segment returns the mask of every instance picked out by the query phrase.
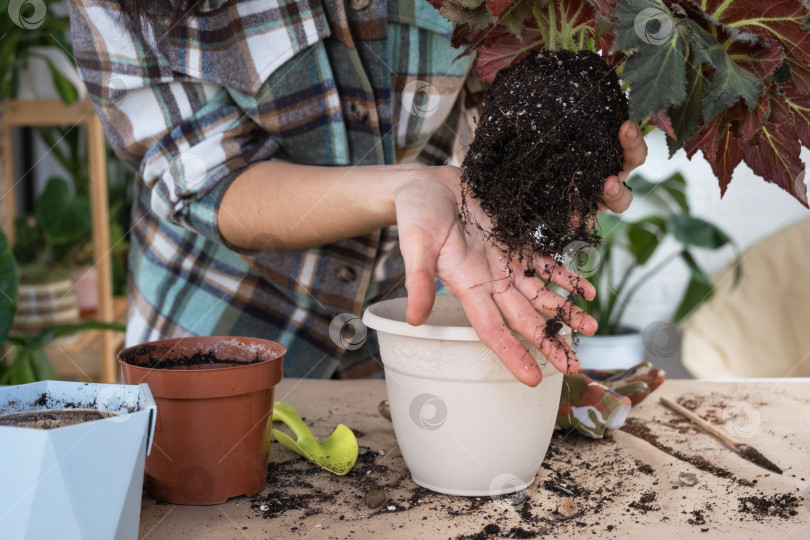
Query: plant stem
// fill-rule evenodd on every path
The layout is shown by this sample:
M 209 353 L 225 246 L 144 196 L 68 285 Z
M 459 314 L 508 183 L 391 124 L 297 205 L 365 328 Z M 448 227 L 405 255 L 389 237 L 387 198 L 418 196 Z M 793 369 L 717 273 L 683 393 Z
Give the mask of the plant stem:
M 633 285 L 628 292 L 622 305 L 615 319 L 615 324 L 617 327 L 621 319 L 627 306 L 633 297 L 643 284 L 647 282 L 651 277 L 659 272 L 676 258 L 680 256 L 681 251 L 676 251 L 668 256 L 649 271 L 640 277 Z
M 610 300 L 604 314 L 604 318 L 607 322 L 606 323 L 605 333 L 613 335 L 618 325 L 618 320 L 614 321 L 612 315 L 616 305 L 629 280 L 630 276 L 634 273 L 635 268 L 631 268 L 626 271 L 620 282 L 615 289 L 609 288 Z M 611 287 L 613 280 L 610 278 L 608 287 Z
M 548 28 L 544 23 L 545 21 L 545 17 L 541 11 L 536 5 L 533 9 L 533 13 L 535 18 L 537 22 L 538 28 L 541 34 L 542 41 L 545 45 L 549 43 L 549 32 L 547 32 Z
M 43 127 L 37 130 L 45 145 L 48 146 L 48 151 L 54 154 L 57 160 L 65 169 L 69 171 L 68 158 L 59 146 L 59 141 L 57 141 L 53 135 L 52 130 L 55 128 Z

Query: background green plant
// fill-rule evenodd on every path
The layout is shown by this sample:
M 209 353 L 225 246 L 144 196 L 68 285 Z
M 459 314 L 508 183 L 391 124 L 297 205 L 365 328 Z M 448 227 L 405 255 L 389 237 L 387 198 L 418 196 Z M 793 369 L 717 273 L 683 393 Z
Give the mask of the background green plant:
M 22 384 L 39 380 L 56 378 L 56 374 L 45 352 L 45 347 L 54 340 L 88 330 L 124 330 L 124 325 L 86 320 L 79 323 L 53 326 L 35 334 L 21 336 L 9 335 L 15 315 L 21 264 L 36 274 L 51 274 L 63 267 L 85 264 L 92 261 L 92 232 L 89 198 L 89 181 L 83 131 L 76 127 L 44 127 L 37 130 L 48 151 L 65 170 L 67 177 L 51 177 L 35 202 L 33 211 L 18 216 L 15 223 L 17 240 L 13 248 L 4 233 L 0 230 L 0 348 L 4 349 L 0 361 L 0 384 Z M 19 85 L 19 73 L 31 57 L 39 57 L 49 68 L 54 88 L 64 103 L 71 104 L 79 99 L 79 91 L 53 64 L 49 58 L 38 53 L 35 47 L 53 47 L 65 53 L 68 59 L 73 60 L 69 37 L 70 23 L 64 11 L 55 8 L 56 3 L 64 5 L 63 0 L 42 0 L 47 13 L 42 21 L 24 28 L 15 23 L 9 12 L 10 0 L 0 0 L 0 101 L 16 97 Z M 112 257 L 115 294 L 124 294 L 126 286 L 126 232 L 129 228 L 129 187 L 134 178 L 133 173 L 108 150 L 111 250 L 108 256 Z M 28 20 L 34 9 L 33 3 L 22 3 L 20 16 Z
M 45 352 L 45 347 L 54 340 L 89 330 L 104 330 L 125 331 L 125 326 L 115 323 L 105 323 L 89 320 L 85 320 L 78 323 L 51 326 L 36 334 L 22 335 L 9 335 L 16 310 L 19 276 L 16 261 L 5 234 L 0 230 L 0 290 L 4 293 L 0 295 L 0 344 L 4 344 L 6 350 L 0 360 L 0 385 L 17 385 L 49 379 L 58 379 L 57 374 Z
M 92 259 L 92 244 L 90 240 L 92 228 L 89 198 L 82 194 L 71 194 L 68 182 L 58 177 L 51 177 L 38 199 L 33 213 L 18 215 L 15 219 L 17 238 L 14 248 L 14 253 L 19 263 L 26 266 L 55 268 L 53 266 L 88 264 Z
M 48 151 L 64 169 L 66 176 L 51 177 L 31 211 L 20 215 L 15 222 L 16 236 L 14 251 L 24 268 L 24 274 L 36 279 L 48 268 L 67 268 L 91 264 L 93 260 L 89 196 L 89 178 L 83 129 L 73 126 L 38 127 L 36 131 Z M 15 23 L 9 13 L 10 0 L 0 0 L 0 100 L 16 97 L 19 83 L 19 72 L 33 56 L 46 62 L 52 76 L 53 86 L 64 103 L 71 104 L 79 98 L 79 91 L 53 64 L 49 58 L 38 53 L 33 47 L 52 47 L 62 51 L 70 61 L 74 61 L 69 36 L 70 23 L 62 0 L 43 0 L 47 15 L 42 21 L 24 28 Z M 112 259 L 114 295 L 126 294 L 126 254 L 128 250 L 127 232 L 129 228 L 130 186 L 134 180 L 134 173 L 108 149 L 108 180 L 110 227 L 110 250 L 107 255 Z M 20 16 L 26 20 L 33 14 L 33 3 L 22 3 Z M 57 9 L 55 4 L 61 4 L 63 9 Z
M 698 262 L 697 250 L 717 250 L 731 245 L 736 255 L 734 264 L 736 281 L 742 271 L 739 250 L 731 238 L 720 228 L 708 221 L 692 215 L 685 191 L 686 181 L 679 172 L 660 182 L 651 182 L 638 175 L 631 177 L 628 183 L 632 188 L 637 201 L 643 200 L 654 207 L 654 213 L 633 221 L 605 211 L 599 217 L 599 229 L 603 240 L 597 251 L 598 261 L 587 261 L 595 269 L 587 276 L 596 288 L 598 296 L 591 302 L 580 300 L 579 305 L 599 321 L 598 335 L 614 335 L 620 328 L 626 307 L 644 284 L 679 258 L 690 271 L 690 279 L 672 318 L 673 323 L 679 322 L 714 294 L 714 283 Z M 669 251 L 651 268 L 641 268 L 658 254 L 667 239 L 671 239 Z M 581 256 L 590 255 L 586 251 Z
M 71 51 L 69 36 L 70 23 L 67 16 L 59 16 L 52 6 L 62 2 L 58 0 L 40 0 L 45 4 L 47 15 L 41 24 L 26 28 L 19 27 L 9 15 L 10 0 L 0 0 L 0 62 L 0 100 L 16 96 L 18 83 L 18 71 L 30 57 L 38 55 L 30 48 L 40 46 L 52 46 L 66 52 Z M 69 104 L 75 102 L 79 95 L 77 89 L 56 68 L 47 57 L 38 56 L 47 63 L 54 81 L 54 87 L 64 102 Z M 33 5 L 25 3 L 21 7 L 22 15 L 28 18 L 33 10 Z
M 33 211 L 18 215 L 15 220 L 16 240 L 13 250 L 19 263 L 25 266 L 24 275 L 38 275 L 43 267 L 54 268 L 71 268 L 93 264 L 92 225 L 89 192 L 89 181 L 83 143 L 78 128 L 38 128 L 39 134 L 58 162 L 69 175 L 69 179 L 58 176 L 51 177 L 36 201 Z M 126 256 L 129 245 L 127 235 L 130 226 L 129 207 L 131 203 L 130 187 L 134 181 L 134 173 L 108 149 L 108 199 L 110 248 L 106 255 L 111 258 L 113 273 L 113 294 L 126 295 Z

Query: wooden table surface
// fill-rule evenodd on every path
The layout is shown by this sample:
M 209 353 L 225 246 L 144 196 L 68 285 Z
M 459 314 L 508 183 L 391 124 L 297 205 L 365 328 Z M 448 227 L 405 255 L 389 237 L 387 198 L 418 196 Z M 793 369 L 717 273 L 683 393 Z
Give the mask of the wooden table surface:
M 377 405 L 386 395 L 384 381 L 285 380 L 277 389 L 276 399 L 294 404 L 318 438 L 326 437 L 339 422 L 356 430 L 361 455 L 353 470 L 345 477 L 336 477 L 309 464 L 274 442 L 266 489 L 258 496 L 235 498 L 222 505 L 199 507 L 159 504 L 144 496 L 140 530 L 142 539 L 200 538 L 257 539 L 286 537 L 335 538 L 486 538 L 580 537 L 663 538 L 810 538 L 810 379 L 725 382 L 670 380 L 630 413 L 629 424 L 600 441 L 556 432 L 545 460 L 524 502 L 516 507 L 512 498 L 501 499 L 453 497 L 426 491 L 413 484 L 397 446 L 391 424 L 377 414 Z M 678 401 L 751 444 L 784 469 L 783 475 L 772 474 L 738 457 L 719 442 L 659 405 L 659 395 Z M 388 502 L 373 510 L 364 501 L 367 492 L 384 490 Z M 571 498 L 578 511 L 573 517 L 565 517 L 555 510 L 563 497 Z

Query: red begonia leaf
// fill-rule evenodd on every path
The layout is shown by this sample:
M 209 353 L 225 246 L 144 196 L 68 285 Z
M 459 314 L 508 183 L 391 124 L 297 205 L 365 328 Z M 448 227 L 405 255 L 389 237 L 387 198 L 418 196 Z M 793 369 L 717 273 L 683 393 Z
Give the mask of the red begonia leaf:
M 755 173 L 769 182 L 775 183 L 792 195 L 805 206 L 809 208 L 804 180 L 805 167 L 800 158 L 801 147 L 792 112 L 771 90 L 771 106 L 770 117 L 748 144 L 742 145 L 744 161 Z
M 715 22 L 723 25 L 734 33 L 751 34 L 780 42 L 789 55 L 799 58 L 806 62 L 810 62 L 810 35 L 807 31 L 807 20 L 810 15 L 810 10 L 806 1 L 788 0 L 687 0 L 700 8 Z
M 529 51 L 542 45 L 542 36 L 537 28 L 525 28 L 519 39 L 503 28 L 497 28 L 488 34 L 486 41 L 477 47 L 476 71 L 480 79 L 485 82 L 491 82 L 499 71 L 514 64 L 524 57 Z
M 746 71 L 762 79 L 766 79 L 772 75 L 776 69 L 782 65 L 786 56 L 784 50 L 776 41 L 768 40 L 764 40 L 756 45 L 752 45 L 740 40 L 729 40 L 723 43 L 729 56 Z
M 810 95 L 810 67 L 804 65 L 792 58 L 787 58 L 786 62 L 790 73 L 790 80 L 781 87 L 787 94 L 797 96 L 806 96 Z
M 511 4 L 513 0 L 487 0 L 486 5 L 490 12 L 496 17 L 500 17 L 507 7 Z
M 788 82 L 778 86 L 783 93 L 786 105 L 792 113 L 797 133 L 803 145 L 810 148 L 810 68 L 809 68 L 789 59 L 788 64 L 790 71 L 791 78 Z
M 666 108 L 651 116 L 648 123 L 660 129 L 670 137 L 674 139 L 676 138 L 675 132 Z
M 588 0 L 597 12 L 608 17 L 612 16 L 615 4 L 615 0 Z
M 810 148 L 810 96 L 803 96 L 799 97 L 786 97 L 786 104 L 793 113 L 797 135 L 804 146 Z
M 713 119 L 707 127 L 701 130 L 684 145 L 690 159 L 698 149 L 702 151 L 718 180 L 721 192 L 721 196 L 724 195 L 732 179 L 733 170 L 743 161 L 743 155 L 740 138 L 733 128 L 732 124 L 725 120 L 724 115 L 719 115 Z
M 739 116 L 740 120 L 740 134 L 745 141 L 750 141 L 755 135 L 762 125 L 767 121 L 770 114 L 770 97 L 768 93 L 764 93 L 761 97 L 759 102 L 753 110 L 749 110 L 741 104 L 735 105 L 729 112 L 730 115 Z

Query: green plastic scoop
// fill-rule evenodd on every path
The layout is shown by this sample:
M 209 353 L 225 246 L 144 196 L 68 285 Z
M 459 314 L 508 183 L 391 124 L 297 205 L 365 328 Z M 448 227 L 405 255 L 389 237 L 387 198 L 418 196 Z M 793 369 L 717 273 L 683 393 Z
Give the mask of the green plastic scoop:
M 273 427 L 272 433 L 282 445 L 322 468 L 337 475 L 345 475 L 352 469 L 358 457 L 358 445 L 354 434 L 351 429 L 340 423 L 332 434 L 319 443 L 312 434 L 304 422 L 291 405 L 283 402 L 274 402 L 272 420 L 281 422 L 291 429 L 298 439 L 293 439 L 285 433 Z

